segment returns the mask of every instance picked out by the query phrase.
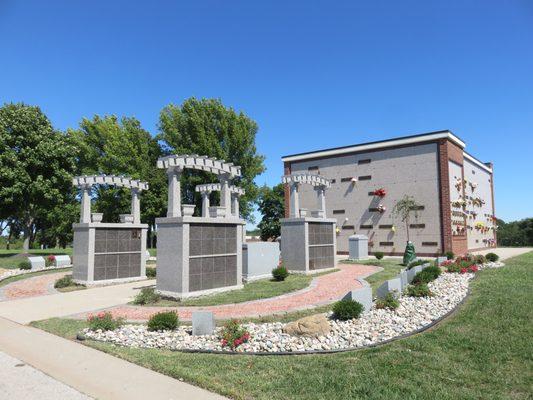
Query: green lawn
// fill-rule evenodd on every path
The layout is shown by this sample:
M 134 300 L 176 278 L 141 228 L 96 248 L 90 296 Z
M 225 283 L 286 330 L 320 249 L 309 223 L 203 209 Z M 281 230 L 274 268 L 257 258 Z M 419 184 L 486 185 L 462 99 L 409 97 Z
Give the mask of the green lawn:
M 333 270 L 323 273 L 308 275 L 292 274 L 287 277 L 285 281 L 277 282 L 270 279 L 264 279 L 248 283 L 241 289 L 195 298 L 179 301 L 168 299 L 161 299 L 158 303 L 146 305 L 150 306 L 207 306 L 225 304 L 237 303 L 273 297 L 303 289 L 308 287 L 314 277 L 339 270 Z
M 19 255 L 24 251 L 19 249 L 15 250 L 10 250 L 0 249 L 0 268 L 9 269 L 14 269 L 18 268 L 18 264 L 23 261 L 28 259 L 25 257 Z M 58 249 L 51 249 L 37 250 L 35 249 L 29 250 L 29 253 L 33 255 L 40 255 L 44 257 L 51 254 L 58 255 L 64 255 L 64 254 L 72 256 L 72 248 L 68 248 L 64 249 L 56 248 Z
M 66 268 L 63 268 L 50 270 L 46 270 L 46 269 L 31 273 L 20 275 L 13 276 L 0 281 L 0 287 L 5 286 L 11 283 L 30 278 L 42 275 L 50 274 L 54 273 L 67 272 L 72 270 L 71 266 Z
M 533 333 L 533 252 L 508 261 L 504 269 L 482 271 L 472 285 L 472 294 L 456 314 L 430 331 L 376 348 L 329 355 L 295 356 L 227 356 L 203 354 L 190 354 L 160 350 L 122 348 L 109 344 L 86 341 L 87 345 L 171 376 L 237 399 L 451 399 L 530 399 L 533 388 L 533 346 L 531 340 Z M 34 323 L 38 327 L 65 337 L 71 338 L 86 325 L 83 321 L 53 319 Z
M 295 356 L 229 356 L 181 353 L 164 350 L 123 348 L 108 344 L 89 341 L 83 342 L 90 346 L 171 376 L 237 399 L 429 399 L 530 399 L 533 391 L 533 346 L 531 340 L 533 333 L 533 252 L 507 261 L 506 268 L 482 271 L 472 285 L 472 293 L 457 313 L 430 331 L 376 348 L 329 355 Z M 35 323 L 38 327 L 71 339 L 86 323 L 82 321 L 54 319 Z
M 381 284 L 387 280 L 395 277 L 405 266 L 402 265 L 402 258 L 388 258 L 379 260 L 375 259 L 356 261 L 346 260 L 342 260 L 343 263 L 349 263 L 367 265 L 371 265 L 378 266 L 383 268 L 383 270 L 372 275 L 364 279 L 371 285 L 374 293 Z

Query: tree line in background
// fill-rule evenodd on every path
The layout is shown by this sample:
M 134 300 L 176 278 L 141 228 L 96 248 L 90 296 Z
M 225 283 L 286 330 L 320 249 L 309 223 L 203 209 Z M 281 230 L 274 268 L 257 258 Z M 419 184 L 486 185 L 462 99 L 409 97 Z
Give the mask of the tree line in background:
M 167 179 L 164 171 L 156 168 L 156 162 L 159 157 L 170 154 L 198 154 L 226 160 L 242 167 L 242 177 L 235 180 L 235 184 L 245 188 L 246 194 L 241 198 L 240 211 L 243 218 L 253 222 L 252 204 L 257 201 L 260 191 L 253 179 L 264 171 L 264 157 L 256 152 L 255 140 L 258 129 L 257 123 L 243 113 L 224 106 L 219 99 L 203 99 L 189 98 L 180 106 L 171 104 L 163 108 L 160 115 L 157 135 L 151 135 L 135 117 L 98 116 L 84 118 L 76 129 L 68 129 L 64 132 L 55 129 L 39 107 L 18 103 L 9 103 L 0 107 L 0 234 L 9 244 L 22 237 L 24 250 L 38 245 L 64 247 L 72 242 L 72 224 L 79 220 L 79 202 L 77 190 L 72 185 L 72 177 L 78 175 L 101 174 L 125 175 L 148 182 L 150 190 L 143 192 L 141 200 L 141 221 L 149 225 L 149 242 L 154 243 L 155 218 L 166 215 L 167 199 Z M 127 189 L 96 186 L 93 190 L 93 210 L 104 213 L 104 222 L 118 222 L 119 214 L 130 213 L 130 194 Z M 182 181 L 183 203 L 195 203 L 200 211 L 201 198 L 194 190 L 194 185 L 216 181 L 216 177 L 206 172 L 185 171 Z M 211 201 L 218 201 L 218 194 L 213 192 Z

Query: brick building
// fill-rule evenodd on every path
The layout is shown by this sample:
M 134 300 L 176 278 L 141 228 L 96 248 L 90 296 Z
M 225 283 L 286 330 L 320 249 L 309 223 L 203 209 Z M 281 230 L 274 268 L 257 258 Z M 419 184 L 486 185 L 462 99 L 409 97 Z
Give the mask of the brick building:
M 396 202 L 405 195 L 413 196 L 420 206 L 410 223 L 410 236 L 419 255 L 434 256 L 450 250 L 459 255 L 473 250 L 495 246 L 496 240 L 493 179 L 493 167 L 491 163 L 484 163 L 464 151 L 465 143 L 450 131 L 446 130 L 355 145 L 290 155 L 282 157 L 285 174 L 307 172 L 323 175 L 332 181 L 332 186 L 326 193 L 327 216 L 337 218 L 337 248 L 339 253 L 348 253 L 348 236 L 355 233 L 366 234 L 369 238 L 370 252 L 381 251 L 390 255 L 402 255 L 407 239 L 405 225 L 391 214 Z M 300 206 L 311 210 L 316 208 L 316 195 L 313 190 L 305 185 L 300 188 Z M 289 211 L 289 192 L 287 187 L 285 193 L 286 217 Z

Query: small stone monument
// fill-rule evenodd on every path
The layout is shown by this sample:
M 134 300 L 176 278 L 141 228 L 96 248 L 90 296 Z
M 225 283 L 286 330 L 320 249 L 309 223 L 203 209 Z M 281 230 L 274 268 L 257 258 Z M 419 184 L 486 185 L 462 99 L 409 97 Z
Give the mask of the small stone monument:
M 349 245 L 349 259 L 354 260 L 363 260 L 368 259 L 368 236 L 361 234 L 355 234 L 348 237 Z
M 208 335 L 212 335 L 214 332 L 216 324 L 215 323 L 215 318 L 213 312 L 207 311 L 196 311 L 192 313 L 192 334 L 195 336 Z
M 56 256 L 55 257 L 55 261 L 56 267 L 66 267 L 71 265 L 71 260 L 69 256 L 67 255 L 58 255 Z
M 31 270 L 37 270 L 45 268 L 46 265 L 45 260 L 43 257 L 39 256 L 35 256 L 33 257 L 28 257 L 28 259 L 31 265 Z

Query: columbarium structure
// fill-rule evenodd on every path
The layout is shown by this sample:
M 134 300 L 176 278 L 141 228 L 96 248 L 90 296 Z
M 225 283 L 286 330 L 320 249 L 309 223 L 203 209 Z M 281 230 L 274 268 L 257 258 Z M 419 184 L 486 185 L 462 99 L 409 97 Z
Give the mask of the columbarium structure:
M 158 168 L 166 169 L 168 177 L 168 208 L 167 217 L 156 219 L 158 227 L 157 256 L 158 260 L 157 271 L 157 291 L 163 295 L 178 298 L 184 298 L 233 289 L 242 288 L 242 241 L 245 222 L 239 216 L 238 195 L 245 194 L 243 190 L 231 185 L 231 180 L 241 176 L 240 167 L 224 161 L 197 155 L 174 155 L 160 158 L 157 164 Z M 181 195 L 180 176 L 185 169 L 190 169 L 209 172 L 218 177 L 219 183 L 197 186 L 196 191 L 202 194 L 202 216 L 194 216 L 195 204 L 181 204 Z M 220 206 L 209 205 L 209 194 L 215 190 L 220 191 Z
M 327 219 L 326 214 L 325 190 L 330 187 L 331 181 L 319 175 L 303 173 L 282 176 L 282 182 L 288 185 L 290 189 L 290 209 L 289 218 L 281 219 L 281 250 L 283 263 L 290 271 L 304 273 L 312 273 L 316 271 L 335 267 L 336 241 L 336 219 Z M 317 210 L 310 211 L 300 207 L 298 192 L 301 184 L 311 185 L 314 189 L 317 197 Z
M 80 176 L 73 178 L 73 185 L 81 189 L 81 209 L 80 222 L 73 224 L 74 237 L 73 262 L 73 279 L 78 283 L 89 285 L 145 279 L 146 249 L 146 236 L 148 225 L 140 223 L 140 193 L 148 188 L 148 184 L 125 176 L 103 175 L 93 175 L 91 176 Z M 103 213 L 91 213 L 91 190 L 94 185 L 106 185 L 131 189 L 131 214 L 120 214 L 121 223 L 103 223 L 102 219 Z

